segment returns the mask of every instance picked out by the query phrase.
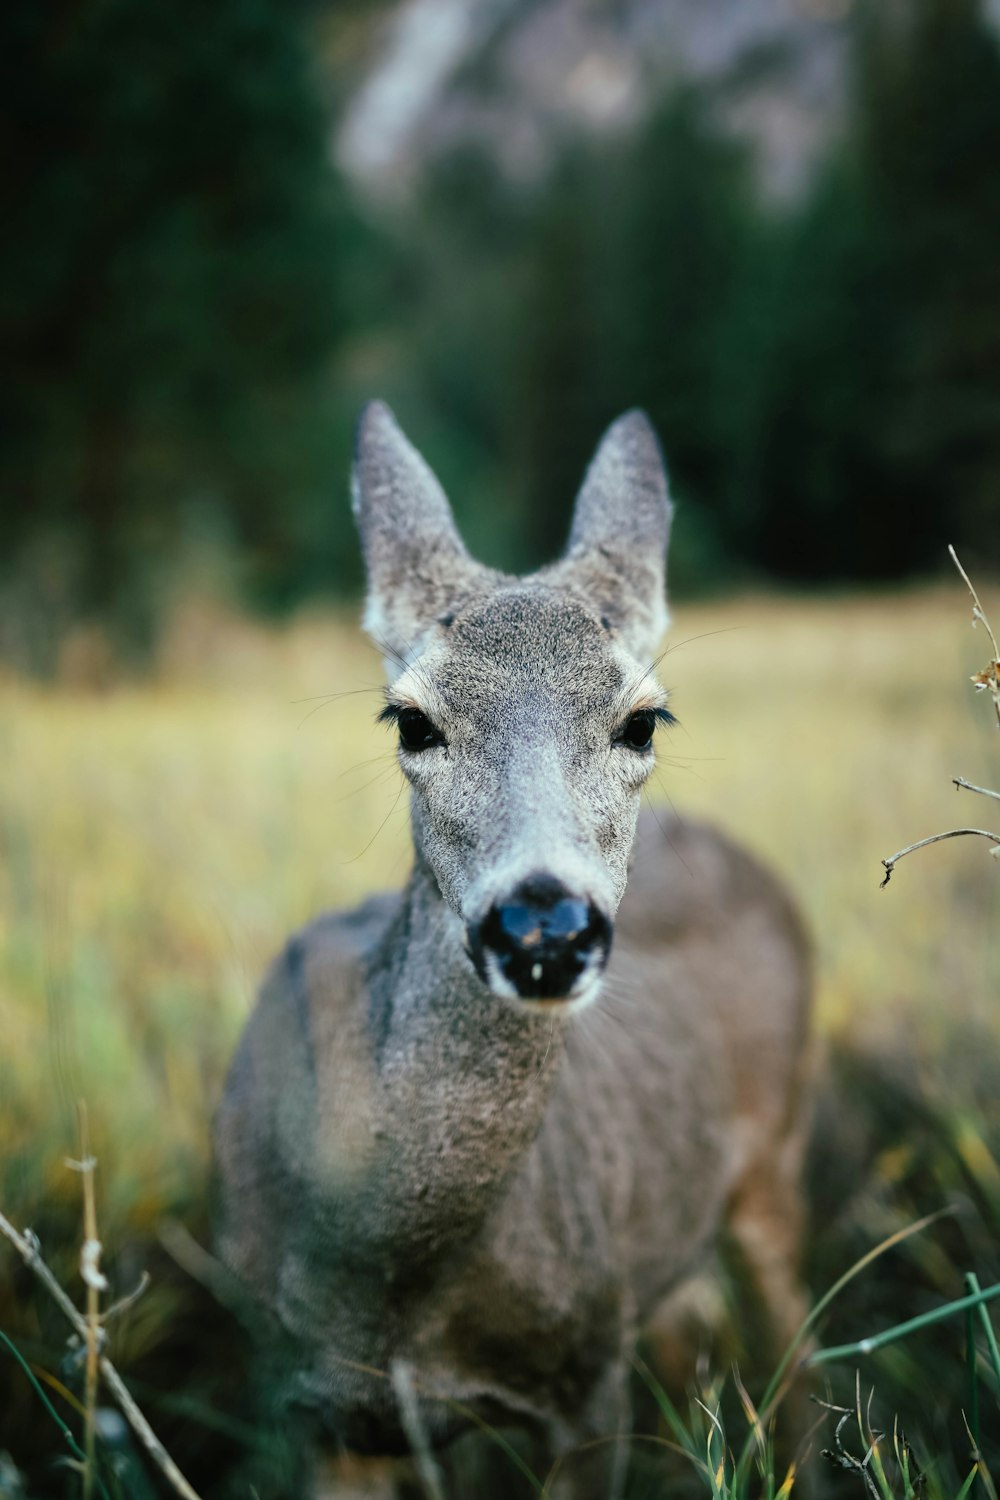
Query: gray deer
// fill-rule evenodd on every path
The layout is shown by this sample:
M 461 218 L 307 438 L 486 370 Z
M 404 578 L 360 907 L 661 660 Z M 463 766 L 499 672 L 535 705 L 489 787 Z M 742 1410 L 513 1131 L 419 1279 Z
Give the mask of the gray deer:
M 779 1353 L 805 1312 L 797 1265 L 802 1219 L 800 1168 L 807 1128 L 809 960 L 799 921 L 783 890 L 765 870 L 715 831 L 683 819 L 639 819 L 641 792 L 654 766 L 654 731 L 673 720 L 651 664 L 667 622 L 663 569 L 672 509 L 660 449 L 647 417 L 633 410 L 609 428 L 583 480 L 564 557 L 523 579 L 476 564 L 463 547 L 442 487 L 381 402 L 364 409 L 357 434 L 352 497 L 369 579 L 365 625 L 386 658 L 389 683 L 381 718 L 396 726 L 399 763 L 411 789 L 414 862 L 405 889 L 314 920 L 278 957 L 239 1045 L 216 1122 L 220 1253 L 262 1312 L 278 1404 L 313 1414 L 333 1453 L 383 1457 L 440 1448 L 473 1422 L 529 1429 L 557 1469 L 552 1495 L 608 1497 L 622 1492 L 632 1350 L 641 1331 L 657 1326 L 668 1364 L 675 1355 L 664 1301 L 707 1264 L 723 1236 L 740 1252 L 747 1307 Z M 369 1494 L 357 1458 L 325 1459 L 310 1482 L 315 1495 Z

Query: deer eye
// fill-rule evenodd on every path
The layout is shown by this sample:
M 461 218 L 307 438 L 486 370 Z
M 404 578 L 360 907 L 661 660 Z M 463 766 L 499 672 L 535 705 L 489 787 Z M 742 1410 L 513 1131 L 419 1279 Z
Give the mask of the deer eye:
M 397 714 L 397 722 L 401 746 L 410 752 L 419 752 L 445 743 L 443 735 L 423 712 L 414 707 L 405 707 Z
M 631 714 L 617 736 L 616 743 L 622 744 L 635 751 L 644 751 L 650 747 L 657 720 L 656 712 L 651 709 L 640 709 Z

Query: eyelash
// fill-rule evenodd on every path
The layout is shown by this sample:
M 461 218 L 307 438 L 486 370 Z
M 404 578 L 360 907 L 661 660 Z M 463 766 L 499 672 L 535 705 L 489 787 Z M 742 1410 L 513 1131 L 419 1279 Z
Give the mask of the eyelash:
M 644 753 L 651 745 L 653 734 L 658 724 L 670 726 L 676 724 L 677 720 L 670 710 L 664 707 L 650 707 L 637 710 L 630 714 L 614 738 L 613 743 L 629 749 L 638 754 Z M 630 731 L 635 731 L 635 738 L 631 737 Z
M 402 747 L 412 753 L 421 753 L 434 747 L 446 745 L 445 737 L 422 711 L 412 706 L 388 703 L 378 715 L 377 722 L 395 723 L 398 728 Z

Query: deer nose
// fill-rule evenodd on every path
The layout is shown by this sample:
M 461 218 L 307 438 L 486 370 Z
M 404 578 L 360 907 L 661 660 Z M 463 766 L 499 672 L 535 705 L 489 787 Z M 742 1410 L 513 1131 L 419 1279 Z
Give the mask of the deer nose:
M 552 876 L 539 875 L 523 880 L 503 902 L 495 903 L 469 934 L 471 954 L 482 979 L 489 984 L 492 964 L 522 998 L 549 1000 L 570 998 L 586 970 L 605 965 L 611 942 L 611 923 L 592 902 L 579 898 Z

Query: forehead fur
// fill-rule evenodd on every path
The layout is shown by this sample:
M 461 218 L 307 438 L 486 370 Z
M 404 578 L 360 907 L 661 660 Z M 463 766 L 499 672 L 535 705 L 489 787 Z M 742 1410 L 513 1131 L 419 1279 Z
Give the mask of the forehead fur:
M 396 683 L 394 691 L 424 699 L 428 690 L 446 706 L 462 714 L 498 697 L 533 698 L 539 690 L 588 705 L 615 702 L 643 679 L 643 673 L 618 645 L 597 613 L 574 593 L 530 578 L 482 594 L 468 601 L 460 612 L 443 616 L 433 640 L 417 664 Z
M 597 658 L 607 654 L 608 633 L 596 613 L 575 595 L 534 580 L 523 580 L 475 599 L 454 618 L 450 630 L 452 648 L 467 651 L 500 664 L 510 664 L 512 655 L 520 655 L 530 648 L 531 672 L 563 669 L 577 657 Z

